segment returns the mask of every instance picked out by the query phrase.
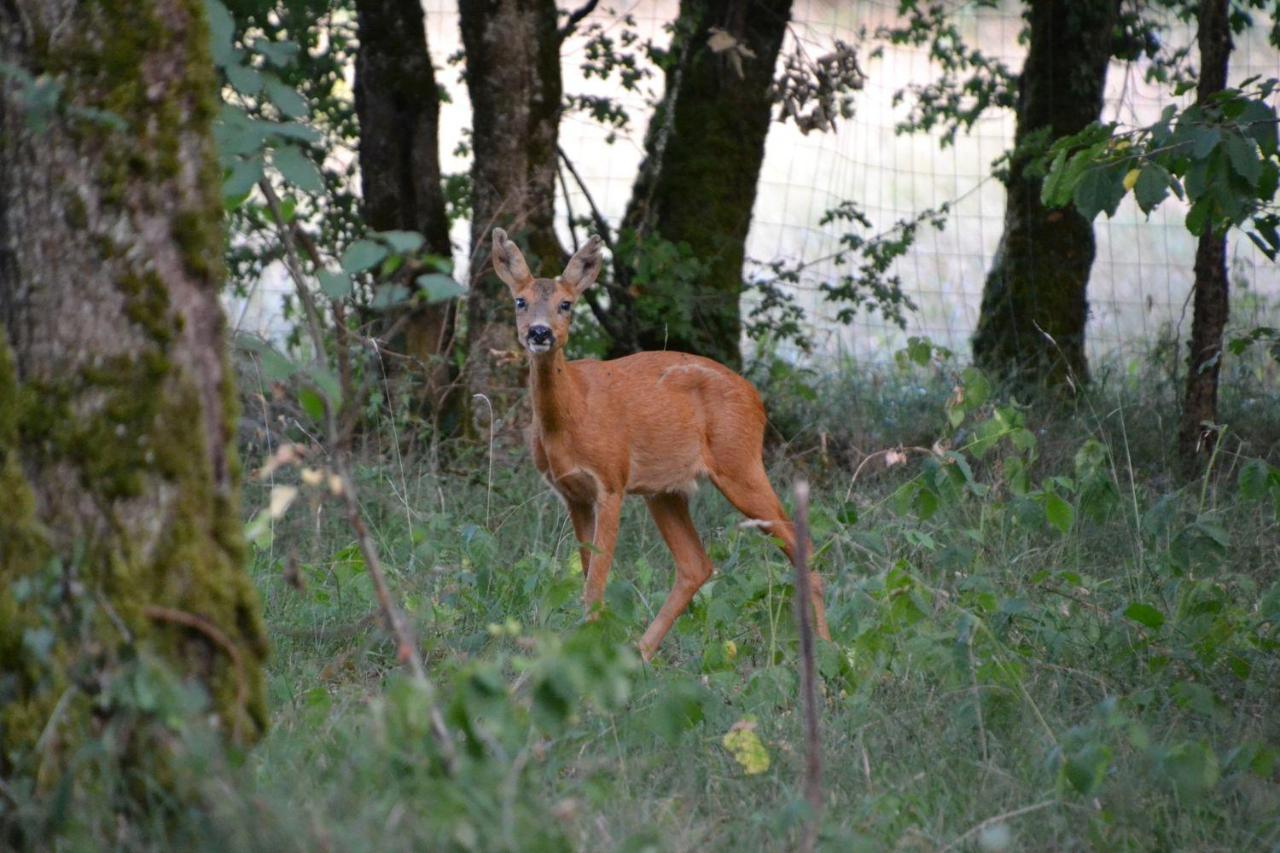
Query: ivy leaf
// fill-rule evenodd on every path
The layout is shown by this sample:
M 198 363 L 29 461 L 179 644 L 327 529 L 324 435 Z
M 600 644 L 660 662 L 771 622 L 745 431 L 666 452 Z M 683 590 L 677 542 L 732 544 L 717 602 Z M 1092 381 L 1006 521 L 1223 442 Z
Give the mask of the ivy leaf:
M 343 270 L 351 274 L 355 274 L 366 271 L 380 262 L 388 253 L 387 247 L 372 240 L 362 239 L 352 242 L 343 254 L 340 262 Z
M 324 188 L 324 183 L 320 171 L 312 160 L 297 146 L 287 144 L 279 147 L 272 154 L 273 163 L 284 179 L 302 192 L 321 192 Z
M 441 302 L 463 296 L 465 291 L 452 277 L 441 273 L 432 273 L 419 276 L 414 281 L 421 288 L 425 299 L 429 303 Z

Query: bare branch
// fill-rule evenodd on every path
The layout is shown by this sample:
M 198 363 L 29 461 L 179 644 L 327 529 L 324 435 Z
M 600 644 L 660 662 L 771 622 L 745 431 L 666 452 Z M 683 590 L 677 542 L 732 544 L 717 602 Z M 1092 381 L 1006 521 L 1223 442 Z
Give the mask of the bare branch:
M 575 31 L 577 24 L 594 11 L 600 0 L 589 0 L 583 6 L 571 13 L 566 23 L 558 31 L 557 36 L 560 41 L 563 41 Z
M 805 791 L 810 813 L 801 850 L 811 853 L 815 848 L 821 817 L 823 802 L 821 779 L 821 749 L 816 691 L 815 647 L 812 610 L 811 575 L 808 563 L 810 546 L 808 526 L 809 486 L 804 480 L 795 484 L 795 530 L 796 542 L 794 550 L 795 587 L 794 596 L 797 623 L 801 649 L 801 687 L 804 700 L 806 751 Z

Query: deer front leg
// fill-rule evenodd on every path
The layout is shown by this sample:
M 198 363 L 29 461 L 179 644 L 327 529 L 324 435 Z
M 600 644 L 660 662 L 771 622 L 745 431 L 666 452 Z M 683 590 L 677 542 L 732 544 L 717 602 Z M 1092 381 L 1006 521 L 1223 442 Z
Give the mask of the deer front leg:
M 591 554 L 583 596 L 584 608 L 587 618 L 594 618 L 603 599 L 605 587 L 615 548 L 622 502 L 622 494 L 605 493 L 598 496 L 594 508 L 595 523 L 592 544 L 595 552 Z

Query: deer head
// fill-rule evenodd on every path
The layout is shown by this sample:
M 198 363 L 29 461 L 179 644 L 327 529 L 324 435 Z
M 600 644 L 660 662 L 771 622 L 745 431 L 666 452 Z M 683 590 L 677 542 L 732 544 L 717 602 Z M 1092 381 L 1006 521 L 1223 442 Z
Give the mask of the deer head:
M 502 229 L 494 228 L 492 256 L 495 272 L 510 290 L 515 302 L 518 340 L 531 354 L 540 355 L 552 352 L 567 342 L 574 304 L 584 291 L 595 282 L 602 268 L 601 237 L 594 236 L 572 257 L 560 276 L 554 279 L 534 278 L 521 251 Z

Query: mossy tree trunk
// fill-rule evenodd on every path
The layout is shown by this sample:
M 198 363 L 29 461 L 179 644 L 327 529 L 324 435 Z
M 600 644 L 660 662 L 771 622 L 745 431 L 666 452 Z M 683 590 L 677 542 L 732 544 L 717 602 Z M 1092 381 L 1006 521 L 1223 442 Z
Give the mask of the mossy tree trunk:
M 1199 470 L 1213 449 L 1217 433 L 1205 424 L 1216 424 L 1218 389 L 1224 332 L 1229 312 L 1229 281 L 1227 269 L 1225 233 L 1208 228 L 1199 238 L 1195 260 L 1193 319 L 1187 366 L 1188 372 L 1179 432 L 1179 451 L 1186 470 L 1190 475 Z M 1207 0 L 1198 7 L 1198 37 L 1201 65 L 1196 98 L 1202 103 L 1225 88 L 1232 45 L 1229 18 L 1229 0 Z
M 491 229 L 502 226 L 522 248 L 535 274 L 557 276 L 566 257 L 554 230 L 557 145 L 562 89 L 555 0 L 460 0 L 459 13 L 466 58 L 466 80 L 472 107 L 472 220 L 470 258 L 470 289 L 467 307 L 467 383 L 469 392 L 486 394 L 501 411 L 523 385 L 524 370 L 514 361 L 493 355 L 514 349 L 514 316 L 508 290 L 493 273 L 489 253 Z
M 425 251 L 448 258 L 451 253 L 438 150 L 439 93 L 426 40 L 423 11 L 419 0 L 356 0 L 359 46 L 356 63 L 355 103 L 360 125 L 359 151 L 364 213 L 369 226 L 378 230 L 411 230 L 426 237 Z M 416 398 L 419 411 L 440 423 L 448 420 L 460 395 L 449 393 L 454 379 L 450 356 L 455 328 L 454 303 L 415 306 L 403 325 L 404 335 L 391 345 L 406 352 L 421 380 Z M 387 316 L 386 326 L 399 321 L 399 316 Z
M 1092 224 L 1073 208 L 1047 209 L 1040 202 L 1042 178 L 1028 174 L 1027 165 L 1052 141 L 1079 131 L 1099 118 L 1119 8 L 1118 0 L 1033 0 L 1028 4 L 1029 48 L 1019 83 L 1015 148 L 1009 166 L 1004 230 L 985 284 L 978 326 L 972 341 L 975 362 L 1002 378 L 1029 385 L 1061 385 L 1069 380 L 1083 383 L 1088 377 L 1085 344 L 1088 280 L 1096 249 Z
M 259 603 L 243 564 L 238 465 L 233 444 L 236 407 L 218 293 L 224 273 L 220 176 L 210 134 L 216 91 L 202 0 L 13 0 L 0 6 L 0 52 L 7 63 L 56 82 L 61 94 L 56 108 L 38 99 L 13 75 L 5 75 L 0 93 L 0 777 L 41 769 L 41 785 L 68 768 L 80 740 L 145 707 L 120 704 L 142 661 L 161 662 L 180 677 L 201 684 L 209 695 L 211 718 L 229 737 L 250 740 L 267 724 L 260 664 L 266 652 Z
M 791 0 L 682 0 L 669 66 L 665 69 L 665 94 L 650 120 L 642 163 L 623 222 L 623 239 L 614 272 L 636 298 L 622 307 L 633 345 L 641 349 L 671 349 L 702 354 L 737 368 L 741 364 L 739 307 L 745 249 L 771 115 L 770 85 L 790 14 Z M 639 282 L 640 255 L 652 249 L 652 240 L 686 245 L 705 270 L 699 277 L 657 276 Z M 734 41 L 716 52 L 710 40 L 715 27 Z

